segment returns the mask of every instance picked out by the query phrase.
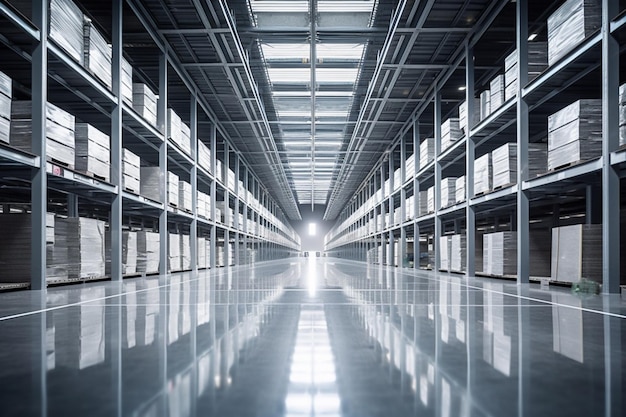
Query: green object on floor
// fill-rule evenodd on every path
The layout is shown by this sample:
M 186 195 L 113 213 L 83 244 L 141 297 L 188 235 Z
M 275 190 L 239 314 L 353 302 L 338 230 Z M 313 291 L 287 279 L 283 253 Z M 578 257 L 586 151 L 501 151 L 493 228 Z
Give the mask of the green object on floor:
M 572 283 L 572 292 L 580 294 L 599 294 L 600 290 L 600 286 L 597 282 L 587 279 L 583 278 L 578 282 Z

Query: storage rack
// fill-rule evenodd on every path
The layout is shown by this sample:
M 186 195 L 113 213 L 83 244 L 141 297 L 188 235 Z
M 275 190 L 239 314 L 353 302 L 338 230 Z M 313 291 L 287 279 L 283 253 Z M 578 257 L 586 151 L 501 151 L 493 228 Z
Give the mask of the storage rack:
M 124 0 L 113 1 L 110 8 L 96 5 L 91 2 L 75 2 L 112 46 L 112 89 L 74 58 L 49 35 L 49 2 L 45 0 L 17 1 L 0 4 L 0 55 L 3 61 L 0 70 L 12 78 L 13 98 L 32 100 L 32 152 L 23 151 L 0 142 L 0 170 L 4 187 L 1 195 L 3 213 L 22 212 L 31 214 L 31 272 L 29 282 L 12 282 L 5 285 L 42 289 L 53 282 L 46 280 L 46 212 L 71 217 L 91 217 L 106 221 L 110 235 L 110 275 L 102 278 L 122 279 L 122 230 L 149 230 L 159 233 L 159 274 L 178 269 L 168 267 L 168 232 L 189 234 L 189 257 L 193 260 L 187 269 L 198 269 L 198 237 L 204 237 L 210 244 L 206 265 L 211 268 L 280 258 L 299 251 L 299 237 L 291 227 L 282 211 L 230 141 L 208 107 L 188 82 L 175 57 L 143 21 L 140 14 Z M 110 182 L 46 158 L 46 102 L 51 102 L 110 136 Z M 158 168 L 160 179 L 159 195 L 147 197 L 139 190 L 129 190 L 122 181 L 124 148 L 141 157 L 141 164 Z M 147 120 L 123 98 L 123 59 L 133 66 L 132 77 L 134 83 L 142 83 L 158 94 L 157 119 L 155 126 Z M 183 209 L 167 202 L 167 176 L 169 170 L 191 185 L 191 208 Z M 167 129 L 171 107 L 189 128 L 190 148 L 185 150 L 169 139 Z M 201 141 L 211 152 L 210 169 L 198 165 Z M 220 203 L 233 209 L 233 221 L 223 221 L 217 216 L 216 207 Z M 208 196 L 209 213 L 204 216 L 198 214 L 198 189 Z M 153 40 L 150 44 L 133 45 L 138 32 Z M 228 184 L 228 172 L 234 175 Z
M 482 243 L 485 232 L 514 231 L 517 237 L 515 274 L 504 276 L 525 284 L 532 279 L 554 280 L 550 270 L 551 228 L 574 224 L 600 224 L 602 233 L 601 268 L 597 276 L 589 277 L 602 283 L 604 292 L 617 293 L 625 282 L 625 265 L 619 263 L 625 259 L 624 227 L 626 149 L 620 142 L 618 93 L 625 80 L 626 10 L 623 2 L 601 1 L 601 25 L 561 58 L 535 76 L 529 77 L 529 49 L 534 42 L 547 42 L 547 19 L 564 1 L 547 4 L 525 0 L 500 4 L 489 25 L 469 33 L 463 52 L 450 68 L 439 77 L 428 101 L 417 108 L 398 136 L 390 142 L 388 150 L 344 209 L 325 241 L 327 252 L 335 256 L 390 265 L 450 270 L 474 276 L 482 272 Z M 539 176 L 529 176 L 529 148 L 537 144 L 546 145 L 548 117 L 579 99 L 600 99 L 602 108 L 602 135 L 601 154 L 548 171 L 547 166 Z M 474 191 L 475 160 L 508 142 L 517 146 L 516 181 L 500 188 L 476 195 Z M 504 74 L 505 58 L 513 53 L 517 62 L 517 89 L 499 106 L 477 122 L 481 94 L 498 74 Z M 448 253 L 440 250 L 441 237 L 457 234 L 463 237 L 465 243 L 460 270 L 445 266 Z M 441 207 L 441 181 L 447 177 L 465 177 L 464 201 Z M 446 149 L 442 149 L 442 124 L 450 118 L 459 117 L 459 106 L 467 102 L 462 136 Z M 420 165 L 420 144 L 428 137 L 434 137 L 435 160 Z M 424 201 L 431 186 L 434 205 L 430 211 Z M 500 42 L 489 42 L 492 27 Z M 391 221 L 397 209 L 402 221 Z

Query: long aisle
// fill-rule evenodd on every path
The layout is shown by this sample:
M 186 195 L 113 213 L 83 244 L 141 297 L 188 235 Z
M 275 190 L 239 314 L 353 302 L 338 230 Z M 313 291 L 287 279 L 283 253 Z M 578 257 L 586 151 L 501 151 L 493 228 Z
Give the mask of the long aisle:
M 109 282 L 51 288 L 45 297 L 35 291 L 0 294 L 0 395 L 2 416 L 254 416 L 538 416 L 622 416 L 626 411 L 621 399 L 626 392 L 624 343 L 626 334 L 626 304 L 617 297 L 573 295 L 566 289 L 519 286 L 502 281 L 466 279 L 460 276 L 377 266 L 328 258 L 295 258 L 247 267 L 129 279 L 120 284 Z

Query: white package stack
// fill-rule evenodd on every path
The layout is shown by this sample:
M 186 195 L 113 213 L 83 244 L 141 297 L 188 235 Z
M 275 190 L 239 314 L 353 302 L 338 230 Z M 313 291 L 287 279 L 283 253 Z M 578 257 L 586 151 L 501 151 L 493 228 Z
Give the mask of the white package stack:
M 427 213 L 433 213 L 435 210 L 435 191 L 434 186 L 432 186 L 427 189 Z
M 209 148 L 203 142 L 199 140 L 198 143 L 198 165 L 200 166 L 210 173 L 212 172 L 212 165 L 211 167 L 212 161 L 211 152 Z
M 133 106 L 133 84 L 132 79 L 133 69 L 131 64 L 122 56 L 122 67 L 121 86 L 122 98 L 124 103 L 131 107 Z
M 428 138 L 420 143 L 420 153 L 419 170 L 421 170 L 429 164 L 434 158 L 434 138 Z
M 206 238 L 202 237 L 197 237 L 197 267 L 201 269 L 207 268 L 207 251 Z
M 60 257 L 66 259 L 67 274 L 70 279 L 102 277 L 105 275 L 105 223 L 99 220 L 87 218 L 57 218 L 55 221 L 55 255 L 58 250 Z
M 483 273 L 496 276 L 513 275 L 517 275 L 517 232 L 510 231 L 502 232 L 490 233 L 483 235 Z
M 599 0 L 567 0 L 564 4 L 555 11 L 547 20 L 548 34 L 548 59 L 549 65 L 553 65 L 572 50 L 586 38 L 597 30 L 601 25 L 601 4 Z
M 446 271 L 450 271 L 450 247 L 451 241 L 450 236 L 441 236 L 440 239 L 439 244 L 440 270 Z
M 456 198 L 456 194 L 455 189 L 457 177 L 449 177 L 441 180 L 440 197 L 440 207 L 445 208 L 455 204 Z
M 153 126 L 157 126 L 157 97 L 147 85 L 139 83 L 133 83 L 132 105 L 134 110 L 150 124 Z
M 481 121 L 487 118 L 491 113 L 491 106 L 490 102 L 491 98 L 490 90 L 484 90 L 480 95 L 480 119 Z
M 619 145 L 622 146 L 626 145 L 626 84 L 622 84 L 619 88 Z
M 425 190 L 419 192 L 419 208 L 418 215 L 421 216 L 428 214 L 428 192 L 429 191 Z
M 411 220 L 415 217 L 414 212 L 415 214 L 415 196 L 413 195 L 405 199 L 405 221 L 407 221 Z
M 459 124 L 459 118 L 450 118 L 444 122 L 441 126 L 441 152 L 445 151 L 448 148 L 452 145 L 462 137 L 462 133 Z
M 190 156 L 191 154 L 191 132 L 190 128 L 186 123 L 182 122 L 181 123 L 181 141 L 180 145 L 183 152 Z
M 180 245 L 181 266 L 182 270 L 191 270 L 191 254 L 190 239 L 190 235 L 184 234 L 180 236 Z
M 167 176 L 168 174 L 167 193 L 167 204 L 174 206 L 178 206 L 179 202 L 179 177 L 173 173 L 168 171 Z
M 137 231 L 137 272 L 149 274 L 157 273 L 159 272 L 160 250 L 160 237 L 159 233 L 144 231 Z
M 141 188 L 140 183 L 141 170 L 140 167 L 141 163 L 139 157 L 124 147 L 123 151 L 122 172 L 123 173 L 122 180 L 122 187 L 127 190 L 137 194 L 139 194 Z
M 415 154 L 413 154 L 407 158 L 405 162 L 405 173 L 404 182 L 406 182 L 413 179 L 415 175 Z
M 169 271 L 174 272 L 182 270 L 181 244 L 181 235 L 174 233 L 168 233 L 168 267 Z
M 10 143 L 10 127 L 11 113 L 12 91 L 12 79 L 0 71 L 0 141 L 7 143 Z
M 122 268 L 123 268 L 122 272 L 125 274 L 133 274 L 137 272 L 138 249 L 137 242 L 137 232 L 131 231 L 122 231 L 122 249 L 123 257 L 122 261 L 123 263 Z
M 552 229 L 552 247 L 551 278 L 556 281 L 563 282 L 577 282 L 584 278 L 602 283 L 602 225 L 595 224 L 565 226 Z
M 464 175 L 457 178 L 455 184 L 455 203 L 461 203 L 465 201 L 466 199 L 466 190 L 465 177 Z
M 466 256 L 466 239 L 465 235 L 461 234 L 455 234 L 450 237 L 450 271 L 459 272 L 465 272 Z
M 490 83 L 490 106 L 491 112 L 496 110 L 504 103 L 505 99 L 505 83 L 504 74 L 498 74 Z
M 46 103 L 46 158 L 70 167 L 74 167 L 75 159 L 75 117 L 67 112 L 56 106 L 51 103 Z M 10 144 L 15 147 L 32 153 L 32 101 L 25 101 L 17 100 L 12 102 L 11 109 L 10 138 Z
M 492 185 L 494 189 L 497 189 L 517 182 L 517 143 L 507 143 L 492 151 L 493 177 Z
M 572 103 L 548 118 L 548 169 L 552 170 L 579 161 L 595 158 L 601 156 L 602 146 L 602 103 L 600 99 L 583 99 Z
M 467 129 L 468 113 L 468 105 L 467 101 L 463 101 L 459 106 L 459 126 L 462 131 L 467 135 L 469 133 L 465 130 Z M 480 120 L 480 99 L 474 97 L 474 102 L 472 114 L 469 121 L 470 123 L 470 129 L 474 127 Z
M 91 173 L 103 180 L 109 182 L 110 176 L 110 137 L 87 123 L 76 123 L 75 128 L 75 170 Z
M 201 191 L 197 191 L 197 215 L 202 218 L 206 219 L 210 218 L 207 212 L 207 194 L 206 194 Z
M 98 31 L 91 20 L 85 16 L 83 24 L 84 58 L 84 66 L 107 86 L 110 90 L 112 86 L 112 50 L 105 38 Z
M 161 171 L 160 167 L 140 167 L 140 191 L 141 195 L 155 201 L 161 201 L 160 191 L 161 189 Z
M 168 107 L 167 114 L 167 138 L 180 147 L 182 147 L 181 142 L 182 144 L 182 121 L 179 115 L 172 109 Z
M 83 14 L 80 8 L 71 0 L 50 0 L 49 15 L 49 36 L 71 56 L 76 61 L 83 64 Z
M 492 188 L 491 179 L 492 181 L 492 172 L 491 153 L 488 153 L 476 159 L 474 163 L 474 194 L 477 195 L 490 192 Z
M 191 184 L 185 181 L 179 181 L 179 197 L 178 208 L 191 212 L 192 210 L 192 193 Z

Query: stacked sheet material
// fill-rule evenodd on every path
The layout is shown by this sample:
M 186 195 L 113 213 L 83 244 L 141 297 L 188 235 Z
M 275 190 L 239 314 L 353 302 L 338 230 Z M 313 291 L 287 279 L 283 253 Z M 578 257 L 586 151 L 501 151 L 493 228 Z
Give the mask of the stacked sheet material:
M 434 138 L 428 138 L 421 142 L 420 147 L 420 153 L 419 170 L 421 170 L 429 164 L 434 158 Z
M 73 167 L 75 162 L 75 117 L 62 109 L 50 103 L 46 103 L 46 157 L 54 161 L 68 166 Z M 32 153 L 32 142 L 33 138 L 32 125 L 32 101 L 13 101 L 11 108 L 10 139 L 10 144 L 15 147 Z
M 179 177 L 173 173 L 168 171 L 167 196 L 167 204 L 178 207 L 179 202 Z
M 83 50 L 84 54 L 83 59 L 84 66 L 107 86 L 110 91 L 112 86 L 112 51 L 111 47 L 104 37 L 95 27 L 91 19 L 84 17 L 83 28 Z
M 622 146 L 626 145 L 626 84 L 622 84 L 619 88 L 619 145 Z
M 517 274 L 517 232 L 511 231 L 491 233 L 483 235 L 483 273 L 491 275 L 500 276 Z
M 548 117 L 548 169 L 552 170 L 579 161 L 595 158 L 601 156 L 602 146 L 602 104 L 600 99 L 580 99 Z
M 140 184 L 141 170 L 141 162 L 139 156 L 124 148 L 123 150 L 122 179 L 122 187 L 129 191 L 139 194 L 141 188 Z
M 182 244 L 181 240 L 181 235 L 177 233 L 168 233 L 168 271 L 173 272 L 182 271 L 182 259 L 181 250 Z
M 567 0 L 564 4 L 555 11 L 547 20 L 548 34 L 548 59 L 549 65 L 553 65 L 572 50 L 586 38 L 598 30 L 601 25 L 601 2 L 597 0 Z
M 132 103 L 133 109 L 151 125 L 156 127 L 157 123 L 157 97 L 147 85 L 140 83 L 133 83 Z
M 122 99 L 128 106 L 133 107 L 133 83 L 132 79 L 133 69 L 131 65 L 123 56 L 121 60 L 122 62 L 121 89 L 122 93 Z
M 439 252 L 440 264 L 439 269 L 443 271 L 450 271 L 451 251 L 451 236 L 441 236 L 439 242 Z
M 457 141 L 462 138 L 463 135 L 459 125 L 459 118 L 450 118 L 444 122 L 441 126 L 441 152 L 443 152 Z
M 490 90 L 484 90 L 480 95 L 480 119 L 481 121 L 487 118 L 491 113 L 491 103 L 490 105 L 491 95 Z
M 207 268 L 207 259 L 209 258 L 207 248 L 208 248 L 207 241 L 206 237 L 197 237 L 197 267 L 201 269 Z
M 455 189 L 457 177 L 449 177 L 442 179 L 441 183 L 440 194 L 440 208 L 445 208 L 455 204 L 456 200 L 456 193 Z
M 198 164 L 203 168 L 210 173 L 212 172 L 212 159 L 211 152 L 208 146 L 203 143 L 200 139 L 198 142 Z
M 457 178 L 455 184 L 455 203 L 461 203 L 465 201 L 466 199 L 466 190 L 465 177 L 464 175 Z
M 546 69 L 548 65 L 547 52 L 547 42 L 530 42 L 528 45 L 528 82 L 533 80 Z M 517 65 L 517 50 L 515 50 L 505 58 L 505 100 L 508 100 L 516 96 L 518 88 L 517 79 L 518 66 Z
M 137 231 L 137 272 L 149 274 L 157 273 L 159 272 L 160 252 L 160 237 L 159 233 L 147 231 Z
M 556 281 L 563 282 L 577 282 L 584 278 L 602 283 L 602 226 L 595 224 L 589 225 L 577 225 L 565 226 L 552 229 L 552 247 L 551 278 Z
M 459 127 L 466 136 L 469 132 L 467 132 L 468 110 L 468 105 L 467 101 L 463 101 L 459 107 Z M 473 105 L 473 109 L 472 114 L 469 121 L 470 123 L 470 129 L 474 127 L 480 120 L 480 98 L 474 98 Z
M 178 208 L 191 212 L 193 208 L 192 203 L 192 191 L 191 184 L 185 181 L 179 181 L 179 197 Z
M 432 186 L 427 189 L 427 213 L 434 213 L 435 209 L 435 191 L 434 186 Z
M 86 278 L 103 277 L 105 273 L 105 223 L 99 220 L 87 218 L 55 218 L 55 254 L 56 260 L 64 264 L 69 278 Z
M 75 128 L 75 170 L 91 173 L 107 182 L 110 180 L 110 137 L 87 123 L 76 123 Z
M 160 193 L 162 181 L 161 180 L 161 171 L 160 167 L 147 166 L 140 168 L 140 191 L 141 195 L 155 201 L 161 201 L 161 197 Z
M 492 172 L 491 153 L 488 153 L 476 159 L 474 163 L 474 194 L 477 195 L 490 192 L 492 188 L 491 180 L 492 178 Z
M 493 177 L 492 184 L 494 189 L 513 184 L 517 182 L 517 143 L 507 143 L 492 151 Z
M 498 74 L 490 83 L 490 106 L 491 112 L 496 110 L 504 103 L 505 99 L 505 78 L 504 74 Z
M 83 41 L 83 20 L 84 16 L 80 8 L 72 0 L 50 0 L 49 15 L 49 37 L 62 48 L 76 61 L 83 64 Z
M 404 182 L 411 180 L 415 177 L 415 154 L 413 154 L 407 158 L 405 162 L 405 173 Z
M 122 274 L 128 275 L 129 274 L 133 274 L 137 272 L 138 256 L 138 232 L 125 230 L 122 233 Z M 110 230 L 106 232 L 106 274 L 111 275 L 111 250 L 112 246 Z
M 464 272 L 466 263 L 466 239 L 465 235 L 461 234 L 456 234 L 451 236 L 450 237 L 450 271 L 457 272 Z
M 415 216 L 415 196 L 411 196 L 406 198 L 405 203 L 405 221 L 407 221 L 412 220 Z
M 10 129 L 11 113 L 12 91 L 12 79 L 0 71 L 0 141 L 7 143 L 10 143 Z
M 190 235 L 182 234 L 180 237 L 180 246 L 181 266 L 182 270 L 189 270 L 192 268 L 191 253 L 191 248 Z

